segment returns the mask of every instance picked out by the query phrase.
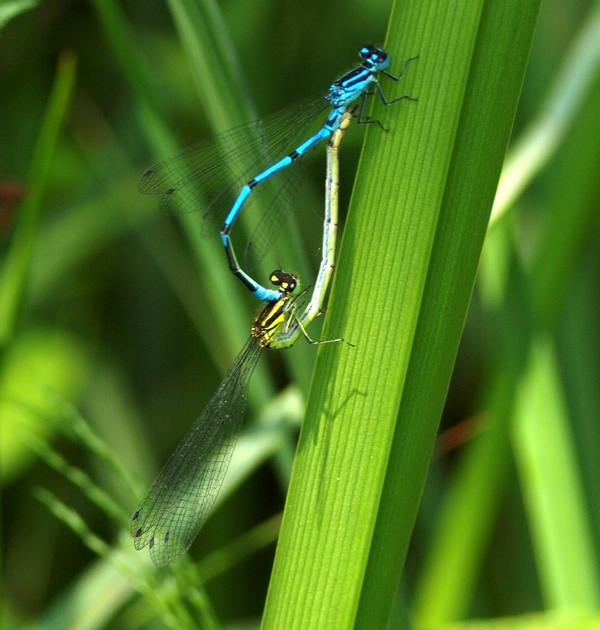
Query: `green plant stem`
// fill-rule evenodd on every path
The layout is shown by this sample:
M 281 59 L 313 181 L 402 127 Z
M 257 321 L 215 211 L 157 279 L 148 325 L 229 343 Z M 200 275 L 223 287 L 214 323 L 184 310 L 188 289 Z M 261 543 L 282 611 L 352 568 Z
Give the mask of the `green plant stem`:
M 67 115 L 75 78 L 76 60 L 72 53 L 66 52 L 60 56 L 56 76 L 35 149 L 28 178 L 27 193 L 18 213 L 12 245 L 8 254 L 0 281 L 0 349 L 8 343 L 14 332 L 20 308 L 23 303 L 26 283 L 33 249 L 33 244 L 41 214 L 42 200 L 52 165 L 61 128 Z
M 477 263 L 519 95 L 539 2 L 488 3 L 471 1 L 458 6 L 442 2 L 405 2 L 395 7 L 390 27 L 390 53 L 395 61 L 419 52 L 420 58 L 406 76 L 401 92 L 417 95 L 420 101 L 387 113 L 377 106 L 374 117 L 394 116 L 389 137 L 370 129 L 362 156 L 324 334 L 333 326 L 357 348 L 321 348 L 299 446 L 265 614 L 264 627 L 315 628 L 384 627 L 404 558 L 477 269 Z M 395 429 L 399 408 L 401 423 Z

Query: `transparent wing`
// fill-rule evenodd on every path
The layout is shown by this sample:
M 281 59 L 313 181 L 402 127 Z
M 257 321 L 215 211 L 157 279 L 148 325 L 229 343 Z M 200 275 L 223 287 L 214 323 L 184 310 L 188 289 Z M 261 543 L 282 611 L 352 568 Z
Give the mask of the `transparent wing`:
M 202 413 L 187 433 L 158 476 L 132 518 L 130 529 L 135 548 L 139 550 L 149 545 L 152 560 L 159 566 L 176 562 L 188 549 L 197 535 L 216 499 L 229 465 L 243 418 L 247 397 L 247 386 L 262 349 L 255 338 L 251 337 L 226 374 L 223 381 Z
M 285 169 L 273 177 L 273 182 L 264 182 L 271 185 L 270 189 L 262 191 L 261 199 L 263 204 L 262 212 L 243 253 L 244 268 L 250 271 L 258 267 L 266 255 L 270 251 L 281 234 L 291 212 L 296 206 L 296 202 L 305 181 L 304 165 L 296 163 L 290 168 Z
M 205 216 L 211 215 L 218 221 L 222 220 L 232 205 L 242 186 L 247 182 L 296 148 L 298 142 L 305 139 L 307 127 L 330 103 L 321 95 L 276 113 L 265 119 L 241 125 L 183 151 L 154 165 L 143 174 L 138 185 L 140 192 L 147 194 L 162 194 L 160 205 L 162 211 L 168 214 L 178 214 L 196 211 L 201 207 L 209 209 Z

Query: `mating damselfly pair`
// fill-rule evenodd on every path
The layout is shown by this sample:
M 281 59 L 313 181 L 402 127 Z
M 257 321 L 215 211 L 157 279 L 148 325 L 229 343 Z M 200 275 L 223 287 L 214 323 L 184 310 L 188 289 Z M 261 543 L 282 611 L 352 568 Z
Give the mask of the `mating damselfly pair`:
M 384 125 L 363 115 L 367 96 L 376 94 L 386 106 L 408 97 L 387 100 L 377 78 L 379 73 L 395 81 L 399 80 L 411 59 L 407 61 L 398 77 L 388 73 L 390 57 L 381 49 L 368 45 L 358 51 L 364 62 L 332 84 L 326 96 L 311 100 L 259 122 L 243 125 L 155 165 L 143 174 L 139 187 L 142 192 L 162 195 L 161 208 L 168 213 L 196 211 L 202 200 L 213 214 L 227 210 L 220 235 L 231 270 L 259 299 L 268 302 L 252 326 L 250 338 L 227 372 L 221 385 L 162 470 L 133 516 L 130 529 L 137 550 L 149 546 L 152 559 L 158 566 L 176 562 L 193 542 L 217 497 L 231 458 L 245 410 L 247 385 L 263 348 L 289 348 L 302 334 L 309 339 L 306 328 L 321 312 L 334 267 L 338 214 L 339 165 L 338 150 L 343 134 L 358 110 L 357 123 Z M 321 264 L 310 301 L 301 314 L 298 299 L 303 294 L 294 275 L 278 269 L 269 278 L 276 289 L 266 289 L 239 266 L 230 235 L 231 228 L 254 189 L 292 163 L 320 141 L 328 138 L 325 210 Z M 311 121 L 328 107 L 332 109 L 318 131 L 299 144 L 297 140 Z M 284 188 L 270 202 L 283 211 L 292 201 Z

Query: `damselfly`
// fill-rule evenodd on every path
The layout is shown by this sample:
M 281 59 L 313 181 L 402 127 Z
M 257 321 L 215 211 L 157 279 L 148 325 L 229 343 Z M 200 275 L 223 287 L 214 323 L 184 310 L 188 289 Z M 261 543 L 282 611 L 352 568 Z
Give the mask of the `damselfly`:
M 363 63 L 331 85 L 326 95 L 306 101 L 263 120 L 239 126 L 156 164 L 145 171 L 139 183 L 139 191 L 149 194 L 162 194 L 161 209 L 168 214 L 195 211 L 204 203 L 209 209 L 205 216 L 215 212 L 220 221 L 226 211 L 221 230 L 221 239 L 226 251 L 231 270 L 260 300 L 277 301 L 282 297 L 282 291 L 265 288 L 244 271 L 237 260 L 230 235 L 233 224 L 253 190 L 299 158 L 318 142 L 331 136 L 340 125 L 347 106 L 360 98 L 360 107 L 357 120 L 361 124 L 378 124 L 383 127 L 380 122 L 363 116 L 366 97 L 376 93 L 385 106 L 410 97 L 406 96 L 387 101 L 377 77 L 379 73 L 394 81 L 399 81 L 412 58 L 407 61 L 397 77 L 389 73 L 390 58 L 385 51 L 369 44 L 359 50 Z M 260 230 L 277 229 L 281 223 L 273 219 L 272 210 L 283 215 L 292 205 L 298 186 L 269 187 L 266 216 L 259 226 Z M 324 123 L 308 136 L 307 127 L 327 106 L 332 108 Z M 267 243 L 274 239 L 261 235 L 262 241 Z M 299 144 L 299 138 L 309 136 Z M 373 85 L 375 92 L 368 91 Z

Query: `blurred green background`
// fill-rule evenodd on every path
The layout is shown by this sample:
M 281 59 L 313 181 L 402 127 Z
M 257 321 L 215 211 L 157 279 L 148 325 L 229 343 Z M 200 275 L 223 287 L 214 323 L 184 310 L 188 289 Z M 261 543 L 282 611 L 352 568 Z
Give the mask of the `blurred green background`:
M 140 196 L 136 188 L 141 172 L 159 158 L 220 131 L 252 114 L 264 115 L 323 90 L 356 61 L 356 51 L 365 42 L 383 43 L 391 5 L 378 2 L 221 2 L 218 6 L 200 5 L 198 17 L 214 40 L 228 42 L 227 58 L 217 75 L 229 89 L 230 109 L 220 112 L 213 77 L 198 85 L 167 4 L 153 1 L 3 3 L 0 11 L 0 95 L 0 263 L 6 271 L 12 255 L 25 266 L 12 313 L 5 315 L 2 351 L 1 413 L 3 610 L 9 627 L 30 622 L 61 628 L 60 613 L 88 583 L 91 609 L 102 596 L 102 612 L 78 627 L 164 627 L 125 585 L 113 599 L 97 575 L 97 556 L 35 497 L 37 487 L 46 488 L 83 518 L 99 538 L 114 544 L 120 527 L 79 488 L 42 459 L 47 442 L 71 464 L 83 470 L 128 514 L 136 505 L 126 481 L 72 431 L 73 412 L 63 405 L 70 401 L 144 489 L 209 398 L 248 333 L 248 325 L 259 308 L 239 283 L 230 281 L 220 246 L 194 239 L 199 215 L 180 221 L 160 215 L 157 198 Z M 543 251 L 555 284 L 539 280 L 555 308 L 538 314 L 551 332 L 556 352 L 549 360 L 544 342 L 539 351 L 568 424 L 592 554 L 597 560 L 600 538 L 599 307 L 598 178 L 579 164 L 600 166 L 597 58 L 591 68 L 573 67 L 570 76 L 585 72 L 591 77 L 557 145 L 545 149 L 548 158 L 511 211 L 491 229 L 498 231 L 481 265 L 485 280 L 475 293 L 444 415 L 441 432 L 398 599 L 398 610 L 409 610 L 421 582 L 444 498 L 461 464 L 463 446 L 484 430 L 489 383 L 501 366 L 506 339 L 496 302 L 498 287 L 507 281 L 517 314 L 533 299 L 506 249 L 516 248 L 525 264 Z M 192 553 L 198 559 L 267 521 L 262 535 L 225 559 L 206 586 L 211 606 L 222 623 L 258 618 L 262 610 L 272 562 L 277 524 L 266 520 L 283 508 L 286 478 L 296 427 L 290 424 L 274 467 L 270 461 L 242 483 L 208 522 Z M 536 540 L 517 471 L 525 456 L 516 449 L 492 531 L 468 613 L 475 617 L 501 617 L 544 608 L 536 569 Z M 513 135 L 517 139 L 545 110 L 552 88 L 568 103 L 574 85 L 555 83 L 581 30 L 590 23 L 594 1 L 544 1 Z M 259 414 L 273 393 L 292 383 L 292 418 L 301 418 L 302 395 L 307 393 L 314 351 L 300 344 L 284 356 L 272 354 L 256 372 L 251 398 L 253 415 Z M 303 225 L 305 269 L 315 271 L 321 230 L 314 207 L 321 208 L 324 152 L 307 164 L 309 182 L 301 200 L 309 218 Z M 342 164 L 342 209 L 347 206 L 362 134 L 354 129 L 345 140 Z M 55 144 L 48 132 L 51 94 L 58 83 L 66 93 L 64 119 L 57 104 Z M 25 209 L 20 197 L 36 192 L 38 205 Z M 570 209 L 581 218 L 575 228 L 565 221 Z M 548 223 L 566 225 L 548 240 Z M 569 232 L 571 246 L 566 252 L 559 238 Z M 27 211 L 28 218 L 17 231 L 18 213 Z M 9 19 L 11 8 L 28 10 Z M 207 258 L 198 257 L 198 249 L 211 249 Z

